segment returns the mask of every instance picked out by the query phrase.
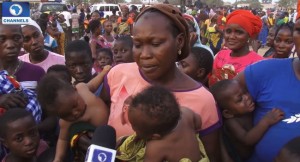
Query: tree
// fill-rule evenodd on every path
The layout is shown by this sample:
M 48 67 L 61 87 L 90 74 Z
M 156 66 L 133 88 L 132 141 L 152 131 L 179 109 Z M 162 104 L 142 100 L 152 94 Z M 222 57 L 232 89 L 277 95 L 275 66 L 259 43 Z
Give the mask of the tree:
M 253 0 L 249 0 L 248 3 L 249 3 L 249 7 L 253 9 L 259 9 L 263 8 L 262 4 L 257 0 L 258 1 Z
M 272 3 L 272 0 L 262 0 L 262 3 L 267 4 Z
M 67 2 L 75 6 L 77 6 L 85 2 L 84 0 L 67 0 Z
M 223 6 L 224 2 L 221 0 L 206 0 L 205 2 L 209 7 L 218 6 Z
M 239 0 L 238 2 L 234 3 L 235 6 L 239 4 L 249 4 L 249 8 L 256 9 L 262 9 L 263 7 L 261 3 L 260 4 L 259 0 Z
M 99 3 L 99 0 L 89 0 L 89 3 L 92 4 Z
M 131 3 L 134 4 L 142 4 L 141 0 L 131 0 Z
M 280 6 L 278 7 L 291 8 L 295 8 L 293 7 L 297 6 L 297 0 L 279 0 L 278 5 Z

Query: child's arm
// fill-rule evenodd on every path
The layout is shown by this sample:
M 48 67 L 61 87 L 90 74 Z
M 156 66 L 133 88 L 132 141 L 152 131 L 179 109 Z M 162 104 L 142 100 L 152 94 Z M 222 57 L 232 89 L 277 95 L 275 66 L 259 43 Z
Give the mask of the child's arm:
M 53 162 L 63 162 L 64 160 L 64 159 L 68 145 L 68 132 L 70 125 L 71 124 L 67 122 L 60 119 L 59 123 L 60 127 L 60 131 L 59 136 L 57 143 L 55 157 Z
M 96 46 L 97 46 L 96 42 L 92 40 L 90 43 L 90 47 L 92 52 L 92 58 L 95 59 L 96 59 Z
M 102 83 L 105 76 L 109 71 L 111 68 L 111 66 L 109 65 L 105 65 L 107 66 L 104 66 L 103 70 L 95 77 L 87 83 L 87 85 L 89 89 L 91 92 L 95 92 L 101 84 Z
M 157 143 L 158 142 L 154 142 L 157 144 L 152 144 L 152 142 L 150 141 L 146 144 L 146 148 L 144 158 L 144 162 L 160 162 L 164 161 L 163 150 L 159 149 L 158 147 L 159 147 Z
M 227 127 L 229 131 L 237 140 L 243 144 L 248 146 L 252 146 L 256 144 L 262 138 L 265 133 L 269 128 L 269 127 L 283 119 L 284 115 L 283 111 L 274 108 L 270 111 L 260 120 L 258 124 L 254 126 L 251 130 L 248 131 L 243 128 L 238 121 L 237 121 L 233 119 L 229 119 L 226 124 Z

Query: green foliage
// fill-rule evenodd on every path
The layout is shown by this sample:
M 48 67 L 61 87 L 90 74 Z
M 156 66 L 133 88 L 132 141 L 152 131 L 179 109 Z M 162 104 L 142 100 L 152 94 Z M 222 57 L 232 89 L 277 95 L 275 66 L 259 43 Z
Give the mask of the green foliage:
M 249 4 L 249 7 L 255 9 L 259 9 L 263 8 L 263 7 L 259 0 L 239 0 L 235 3 L 234 4 L 234 5 L 239 4 Z
M 184 0 L 168 0 L 170 4 L 178 5 L 182 3 L 180 2 Z M 164 0 L 158 0 L 158 2 L 164 2 Z
M 251 3 L 250 1 L 249 7 L 255 9 L 259 9 L 263 8 L 262 4 L 258 1 L 252 1 Z
M 297 5 L 297 0 L 279 0 L 278 3 L 279 7 L 290 8 L 295 8 Z
M 206 0 L 205 2 L 209 7 L 216 6 L 223 6 L 224 2 L 221 0 Z

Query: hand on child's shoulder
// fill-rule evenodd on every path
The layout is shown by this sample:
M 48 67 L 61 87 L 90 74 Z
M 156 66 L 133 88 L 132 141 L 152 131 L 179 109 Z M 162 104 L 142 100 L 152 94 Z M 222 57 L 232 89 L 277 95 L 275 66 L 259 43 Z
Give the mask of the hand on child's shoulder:
M 112 67 L 111 65 L 106 65 L 105 67 L 104 65 L 102 72 L 107 73 L 109 72 Z
M 284 118 L 284 113 L 281 109 L 277 108 L 273 108 L 271 111 L 267 112 L 268 113 L 264 116 L 263 120 L 264 120 L 270 125 L 272 125 L 278 122 Z
M 87 83 L 79 83 L 75 85 L 76 90 L 85 89 L 87 89 L 88 88 L 86 84 Z

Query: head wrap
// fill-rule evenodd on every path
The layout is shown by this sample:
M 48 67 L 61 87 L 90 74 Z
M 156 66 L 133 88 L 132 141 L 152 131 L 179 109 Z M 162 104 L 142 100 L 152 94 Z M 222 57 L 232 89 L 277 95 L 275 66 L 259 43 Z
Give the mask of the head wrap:
M 200 30 L 199 26 L 196 20 L 193 16 L 187 14 L 183 14 L 183 17 L 188 21 L 193 21 L 194 26 L 192 27 L 195 29 L 198 36 L 197 40 L 193 46 L 194 47 L 199 47 L 207 49 L 211 54 L 214 58 L 214 55 L 211 49 L 207 46 L 202 44 L 200 38 L 201 33 Z
M 181 50 L 181 54 L 177 56 L 177 61 L 179 61 L 187 57 L 189 53 L 189 47 L 190 49 L 189 40 L 189 35 L 188 26 L 182 14 L 178 8 L 173 6 L 174 5 L 166 4 L 157 4 L 150 7 L 146 8 L 136 17 L 136 21 L 145 13 L 146 13 L 152 10 L 156 10 L 160 11 L 160 12 L 171 20 L 179 30 L 179 33 L 183 33 L 184 39 L 184 44 Z
M 236 10 L 227 16 L 227 21 L 226 25 L 232 24 L 236 24 L 241 26 L 243 29 L 247 31 L 250 37 L 253 37 L 258 35 L 262 27 L 262 20 L 257 16 L 256 16 L 249 11 L 247 10 Z
M 29 25 L 32 26 L 36 27 L 42 34 L 42 31 L 40 27 L 37 23 L 37 22 L 33 20 L 30 18 L 29 19 L 29 24 L 23 25 L 21 25 L 22 28 Z

